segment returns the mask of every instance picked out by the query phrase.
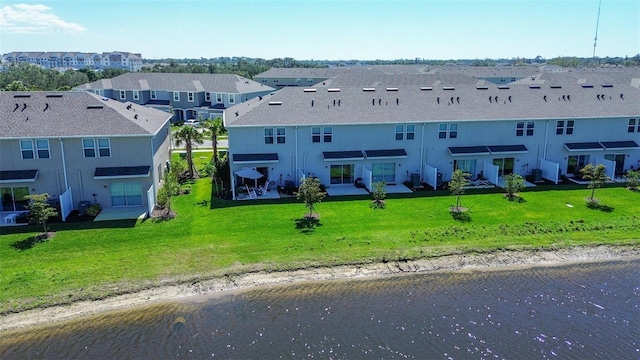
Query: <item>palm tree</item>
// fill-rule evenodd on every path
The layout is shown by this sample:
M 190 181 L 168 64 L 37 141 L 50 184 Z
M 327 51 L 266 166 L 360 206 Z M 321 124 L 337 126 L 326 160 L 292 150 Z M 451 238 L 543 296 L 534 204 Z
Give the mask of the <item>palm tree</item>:
M 185 145 L 186 154 L 188 166 L 188 170 L 189 178 L 193 178 L 197 172 L 194 165 L 192 155 L 192 143 L 202 144 L 204 139 L 204 135 L 200 132 L 193 126 L 184 126 L 175 133 L 175 146 L 178 147 L 184 143 Z
M 207 131 L 207 135 L 211 136 L 211 138 L 213 149 L 213 155 L 212 162 L 217 165 L 218 155 L 218 149 L 217 144 L 218 136 L 226 133 L 226 129 L 225 129 L 221 118 L 218 117 L 214 119 L 209 119 L 202 122 L 203 126 Z
M 462 212 L 460 197 L 464 193 L 464 189 L 469 183 L 468 177 L 471 175 L 460 169 L 456 169 L 452 174 L 452 178 L 448 185 L 452 195 L 456 196 L 456 205 L 452 212 L 458 213 Z

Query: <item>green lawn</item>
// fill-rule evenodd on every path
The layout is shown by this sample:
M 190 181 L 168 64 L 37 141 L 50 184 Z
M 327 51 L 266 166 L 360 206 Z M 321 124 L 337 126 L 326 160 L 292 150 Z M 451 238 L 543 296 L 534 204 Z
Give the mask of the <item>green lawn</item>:
M 596 195 L 604 206 L 600 209 L 588 209 L 584 201 L 590 190 L 561 187 L 554 190 L 523 192 L 523 202 L 509 202 L 499 193 L 470 193 L 462 196 L 462 205 L 471 208 L 467 218 L 454 219 L 447 210 L 456 200 L 445 192 L 426 192 L 389 196 L 385 210 L 370 209 L 370 197 L 348 197 L 328 198 L 316 207 L 321 219 L 317 224 L 302 221 L 306 208 L 295 199 L 240 201 L 211 199 L 211 179 L 201 179 L 194 183 L 190 194 L 173 198 L 173 206 L 179 215 L 171 221 L 57 223 L 50 226 L 57 232 L 52 240 L 42 243 L 31 243 L 25 240 L 39 231 L 40 227 L 3 227 L 0 231 L 0 313 L 85 299 L 95 299 L 157 285 L 257 270 L 282 270 L 313 266 L 413 259 L 463 252 L 486 252 L 502 249 L 555 248 L 579 245 L 614 244 L 637 244 L 640 237 L 640 194 L 618 186 L 598 189 Z

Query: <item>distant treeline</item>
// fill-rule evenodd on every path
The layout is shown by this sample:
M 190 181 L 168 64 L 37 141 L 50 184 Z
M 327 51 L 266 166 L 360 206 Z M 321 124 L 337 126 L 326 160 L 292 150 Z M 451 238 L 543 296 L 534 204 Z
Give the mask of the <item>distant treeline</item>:
M 564 67 L 587 67 L 620 66 L 635 67 L 640 66 L 640 54 L 633 57 L 615 57 L 595 58 L 561 57 L 550 59 L 538 57 L 529 59 L 523 58 L 471 60 L 437 60 L 415 59 L 381 60 L 296 60 L 292 58 L 279 58 L 268 60 L 263 59 L 243 58 L 186 59 L 180 60 L 170 59 L 146 60 L 141 72 L 235 74 L 251 79 L 256 75 L 273 68 L 315 68 L 375 65 L 423 64 L 428 65 L 452 65 L 485 66 L 508 65 L 514 66 L 544 63 Z M 77 70 L 60 71 L 53 69 L 44 69 L 38 66 L 25 63 L 8 65 L 0 74 L 0 90 L 21 90 L 66 91 L 76 86 L 102 79 L 112 78 L 129 71 L 118 69 L 93 70 L 88 68 Z

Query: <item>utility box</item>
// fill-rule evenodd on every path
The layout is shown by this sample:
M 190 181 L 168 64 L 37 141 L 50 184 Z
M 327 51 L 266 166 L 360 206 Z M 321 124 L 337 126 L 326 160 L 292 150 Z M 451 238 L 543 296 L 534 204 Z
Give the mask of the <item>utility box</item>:
M 411 183 L 413 187 L 417 187 L 421 186 L 420 181 L 420 174 L 414 173 L 412 173 L 411 176 Z
M 79 201 L 78 211 L 78 215 L 83 216 L 87 214 L 87 210 L 90 205 L 90 202 L 88 201 L 81 201 L 80 203 Z
M 541 182 L 542 180 L 542 170 L 540 169 L 532 169 L 532 177 L 534 182 Z

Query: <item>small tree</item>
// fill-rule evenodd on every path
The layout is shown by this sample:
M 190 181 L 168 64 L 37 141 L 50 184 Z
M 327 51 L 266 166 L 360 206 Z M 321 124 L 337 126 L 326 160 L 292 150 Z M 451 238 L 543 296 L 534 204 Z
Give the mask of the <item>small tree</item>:
M 206 129 L 207 133 L 211 138 L 213 149 L 213 154 L 212 163 L 216 164 L 218 160 L 218 149 L 217 144 L 218 140 L 218 136 L 226 133 L 226 129 L 225 129 L 221 118 L 219 117 L 212 120 L 211 119 L 203 121 L 203 127 Z
M 595 193 L 595 189 L 603 186 L 610 178 L 606 174 L 606 167 L 602 164 L 594 165 L 590 163 L 580 170 L 580 172 L 582 175 L 583 179 L 588 180 L 589 182 L 588 188 L 592 190 L 589 199 L 590 202 L 594 202 L 598 201 L 594 198 Z
M 188 165 L 188 174 L 189 178 L 193 178 L 197 173 L 193 160 L 192 155 L 192 147 L 194 143 L 199 144 L 203 144 L 204 140 L 203 134 L 198 131 L 195 127 L 191 126 L 184 126 L 174 134 L 175 140 L 175 146 L 180 147 L 184 142 L 186 153 L 186 158 Z
M 451 211 L 457 212 L 461 212 L 461 207 L 460 198 L 463 193 L 464 195 L 464 189 L 469 183 L 469 178 L 470 174 L 465 172 L 461 169 L 457 169 L 452 173 L 452 178 L 448 185 L 452 195 L 456 196 L 456 207 Z
M 303 178 L 299 187 L 298 192 L 297 199 L 302 200 L 305 204 L 305 205 L 309 210 L 308 214 L 304 217 L 310 219 L 314 218 L 314 209 L 316 204 L 322 201 L 327 194 L 320 190 L 320 181 L 316 178 Z
M 386 205 L 385 202 L 387 192 L 386 191 L 385 182 L 376 182 L 372 184 L 372 190 L 371 192 L 373 201 L 372 199 L 371 207 L 375 209 L 384 209 Z
M 636 171 L 632 170 L 628 170 L 625 176 L 627 184 L 627 187 L 632 190 L 638 190 L 638 185 L 640 181 L 640 170 L 636 170 Z
M 28 215 L 29 222 L 33 224 L 42 224 L 44 229 L 44 234 L 46 238 L 47 232 L 47 227 L 46 223 L 49 218 L 53 216 L 57 216 L 58 214 L 57 210 L 50 205 L 47 201 L 49 197 L 49 193 L 44 193 L 42 194 L 37 194 L 27 195 L 24 197 L 30 201 L 26 206 L 26 208 L 31 211 Z
M 507 193 L 506 196 L 511 200 L 518 196 L 517 194 L 524 189 L 525 185 L 524 186 L 525 180 L 521 175 L 515 174 L 512 173 L 503 177 L 505 182 L 505 186 L 504 188 Z

